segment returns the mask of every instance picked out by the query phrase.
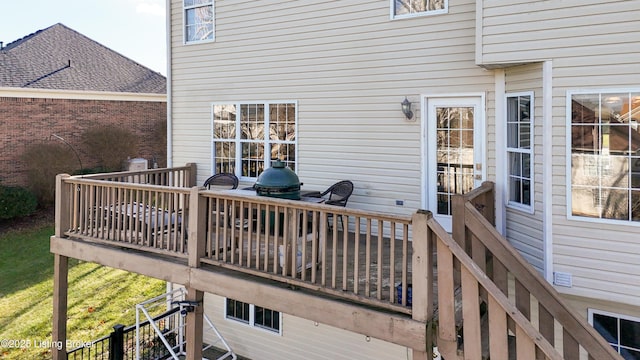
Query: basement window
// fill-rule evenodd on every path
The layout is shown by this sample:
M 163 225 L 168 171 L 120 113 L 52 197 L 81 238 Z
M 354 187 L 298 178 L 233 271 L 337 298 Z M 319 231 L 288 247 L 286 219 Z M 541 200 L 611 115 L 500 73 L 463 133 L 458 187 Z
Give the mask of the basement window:
M 279 334 L 281 334 L 281 324 L 282 318 L 280 312 L 251 304 L 228 298 L 227 297 L 225 305 L 225 318 L 245 324 L 254 327 L 262 329 Z
M 640 359 L 640 318 L 636 318 L 612 313 L 589 309 L 589 322 L 624 359 Z

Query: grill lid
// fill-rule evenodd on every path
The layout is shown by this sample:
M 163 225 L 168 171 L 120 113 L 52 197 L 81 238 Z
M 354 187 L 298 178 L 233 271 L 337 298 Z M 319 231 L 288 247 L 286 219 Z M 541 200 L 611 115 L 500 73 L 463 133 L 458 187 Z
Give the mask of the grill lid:
M 297 175 L 293 170 L 285 166 L 285 163 L 280 160 L 276 160 L 272 162 L 272 166 L 261 173 L 257 179 L 254 187 L 258 193 L 263 192 L 267 193 L 299 191 L 301 184 Z

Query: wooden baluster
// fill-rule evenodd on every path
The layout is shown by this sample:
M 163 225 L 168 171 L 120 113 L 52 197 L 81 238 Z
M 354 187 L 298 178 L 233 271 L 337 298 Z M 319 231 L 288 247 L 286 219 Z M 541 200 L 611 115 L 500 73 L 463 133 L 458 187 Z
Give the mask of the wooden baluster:
M 535 345 L 532 339 L 525 333 L 521 327 L 516 325 L 516 353 L 517 359 L 533 359 L 535 355 Z
M 498 303 L 492 295 L 489 295 L 488 304 L 488 314 L 489 318 L 488 322 L 489 328 L 489 354 L 492 359 L 509 359 L 508 347 L 508 343 L 507 316 L 505 311 Z
M 383 246 L 384 238 L 383 234 L 384 230 L 384 225 L 382 220 L 378 220 L 378 227 L 377 232 L 378 230 L 377 245 L 377 278 L 376 287 L 377 299 L 380 300 L 382 299 L 382 283 L 383 277 L 382 273 L 383 267 Z M 391 283 L 389 287 L 393 286 Z
M 472 274 L 468 271 L 466 267 L 462 267 L 461 272 L 462 300 L 463 327 L 464 353 L 465 359 L 482 359 L 481 334 L 479 300 L 479 293 L 478 284 Z
M 457 337 L 455 313 L 454 293 L 454 276 L 453 257 L 451 252 L 445 244 L 440 239 L 437 243 L 437 255 L 438 277 L 437 281 L 438 291 L 438 349 L 445 359 L 457 359 Z
M 354 271 L 353 279 L 354 289 L 354 294 L 359 294 L 359 275 L 360 253 L 360 239 L 361 223 L 361 219 L 358 215 L 354 220 L 355 224 L 355 230 L 354 238 L 355 236 L 354 253 L 354 265 L 353 263 Z

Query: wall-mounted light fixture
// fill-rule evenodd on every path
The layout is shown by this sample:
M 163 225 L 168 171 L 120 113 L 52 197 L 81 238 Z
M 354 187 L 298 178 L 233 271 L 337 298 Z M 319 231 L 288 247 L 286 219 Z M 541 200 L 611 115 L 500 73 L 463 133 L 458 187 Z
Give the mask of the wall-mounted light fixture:
M 401 104 L 402 111 L 405 116 L 408 120 L 412 119 L 413 115 L 413 113 L 411 110 L 411 103 L 406 96 L 404 100 Z

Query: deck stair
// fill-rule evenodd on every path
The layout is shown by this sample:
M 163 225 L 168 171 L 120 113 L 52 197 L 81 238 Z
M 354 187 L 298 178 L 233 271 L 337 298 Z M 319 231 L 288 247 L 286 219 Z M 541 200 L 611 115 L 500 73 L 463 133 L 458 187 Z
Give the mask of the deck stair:
M 186 300 L 186 291 L 181 287 L 172 291 L 145 301 L 136 305 L 136 350 L 137 358 L 140 358 L 141 350 L 145 345 L 141 343 L 140 328 L 141 322 L 148 321 L 155 332 L 156 338 L 160 340 L 170 355 L 171 359 L 178 360 L 182 359 L 186 354 L 186 344 L 185 333 L 186 335 L 185 318 L 188 313 L 194 311 L 195 307 L 202 306 L 202 304 Z M 237 360 L 236 355 L 222 335 L 217 329 L 206 314 L 204 314 L 205 326 L 205 332 L 211 332 L 214 337 L 217 341 L 203 347 L 203 352 L 213 348 L 223 349 L 223 353 L 214 360 Z M 167 312 L 171 312 L 178 311 L 181 315 L 180 320 L 171 327 L 167 327 L 168 324 L 159 324 L 151 314 L 155 308 L 167 306 Z M 209 360 L 204 357 L 203 360 Z
M 452 203 L 453 215 L 452 234 L 448 234 L 433 218 L 429 212 L 423 213 L 427 220 L 421 220 L 417 213 L 412 220 L 413 230 L 426 239 L 426 246 L 436 252 L 435 270 L 437 277 L 432 288 L 426 290 L 436 298 L 434 303 L 429 302 L 426 306 L 438 305 L 431 322 L 436 332 L 433 342 L 444 359 L 582 359 L 622 359 L 609 344 L 582 318 L 571 309 L 552 286 L 498 233 L 494 226 L 493 183 L 487 182 L 467 194 L 455 196 Z

